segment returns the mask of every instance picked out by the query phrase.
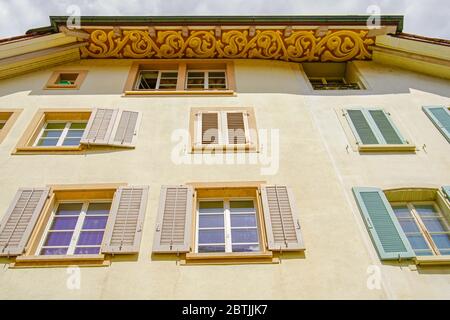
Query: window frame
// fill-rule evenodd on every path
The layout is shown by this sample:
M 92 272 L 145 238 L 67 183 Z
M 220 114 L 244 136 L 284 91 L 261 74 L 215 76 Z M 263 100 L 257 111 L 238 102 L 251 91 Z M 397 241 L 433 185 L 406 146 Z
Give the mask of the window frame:
M 177 80 L 178 82 L 179 74 L 178 70 L 162 69 L 164 70 L 146 69 L 141 69 L 143 70 L 139 70 L 137 79 L 134 88 L 134 90 L 139 91 L 147 91 L 164 90 L 168 90 L 166 91 L 172 90 L 176 90 L 177 83 L 176 85 L 175 83 L 175 89 L 165 89 L 160 88 L 160 84 L 161 78 L 163 73 L 168 72 L 177 73 Z M 141 83 L 142 75 L 143 72 L 158 72 L 156 86 L 155 84 L 155 89 L 139 89 L 140 83 Z
M 439 249 L 432 238 L 432 235 L 437 233 L 441 235 L 441 233 L 450 235 L 450 223 L 447 218 L 443 213 L 441 209 L 435 201 L 413 201 L 399 202 L 390 202 L 390 204 L 393 208 L 399 206 L 407 207 L 411 216 L 414 220 L 419 230 L 428 246 L 430 251 L 433 253 L 430 257 L 443 256 L 450 256 L 450 254 L 441 254 Z M 432 205 L 437 214 L 435 217 L 442 220 L 449 231 L 443 232 L 430 232 L 427 228 L 421 217 L 418 213 L 416 209 L 416 205 Z M 395 218 L 399 221 L 398 217 Z
M 84 81 L 87 76 L 88 70 L 72 70 L 69 69 L 65 70 L 57 70 L 53 71 L 44 87 L 44 90 L 79 90 Z M 68 85 L 58 84 L 57 82 L 61 74 L 78 74 L 73 84 Z
M 34 253 L 35 256 L 49 256 L 41 254 L 42 249 L 45 247 L 58 247 L 56 246 L 46 246 L 44 245 L 49 233 L 52 233 L 51 227 L 53 223 L 58 209 L 61 204 L 83 204 L 79 214 L 75 228 L 74 227 L 72 238 L 70 244 L 69 244 L 67 253 L 62 256 L 67 256 L 74 257 L 83 255 L 94 256 L 101 254 L 101 250 L 104 239 L 106 227 L 102 230 L 98 229 L 90 229 L 89 231 L 104 231 L 102 242 L 98 245 L 94 246 L 88 245 L 83 245 L 83 247 L 101 247 L 98 254 L 74 254 L 81 233 L 84 222 L 86 218 L 86 213 L 88 208 L 90 204 L 103 203 L 108 203 L 112 204 L 112 200 L 104 199 L 95 199 L 93 200 L 65 200 L 57 201 L 54 205 L 52 209 L 51 213 L 40 240 L 36 250 Z M 110 218 L 110 212 L 106 217 Z M 100 216 L 105 216 L 103 215 L 97 215 Z
M 206 70 L 196 69 L 188 69 L 187 71 L 186 69 L 185 86 L 185 90 L 190 91 L 202 90 L 209 91 L 214 91 L 228 90 L 227 71 L 226 69 L 210 69 Z M 224 72 L 225 88 L 222 89 L 212 88 L 209 87 L 209 73 L 212 72 Z M 203 89 L 192 88 L 188 88 L 189 74 L 189 73 L 193 72 L 203 73 L 203 78 L 204 82 L 203 85 Z
M 23 109 L 0 109 L 0 118 L 2 123 L 4 123 L 3 127 L 0 130 L 0 143 L 2 143 L 12 128 L 14 124 L 17 120 L 19 116 Z
M 46 129 L 47 125 L 50 123 L 65 123 L 65 127 L 62 131 L 61 136 L 60 136 L 56 145 L 51 147 L 62 147 L 60 148 L 69 147 L 77 147 L 81 146 L 81 143 L 76 146 L 64 146 L 63 144 L 65 140 L 70 129 L 70 126 L 74 123 L 84 123 L 87 125 L 88 121 L 84 121 L 80 120 L 81 121 L 74 120 L 70 121 L 62 120 L 61 121 L 55 120 L 49 120 L 51 121 L 46 121 L 42 126 L 39 133 L 36 138 L 33 144 L 33 147 L 39 148 L 44 147 L 48 147 L 46 146 L 40 146 L 38 145 L 39 141 L 42 137 L 43 134 Z
M 254 254 L 263 253 L 262 247 L 263 243 L 262 238 L 262 227 L 261 222 L 258 216 L 258 203 L 256 197 L 214 197 L 212 198 L 198 198 L 196 202 L 195 217 L 194 246 L 194 254 L 203 254 L 208 255 L 212 253 L 215 254 L 245 254 L 250 252 L 239 252 L 232 251 L 232 236 L 231 217 L 230 202 L 235 201 L 252 201 L 254 207 L 255 213 L 256 227 L 251 227 L 256 229 L 257 233 L 259 250 L 249 253 Z M 204 252 L 200 253 L 198 248 L 199 244 L 199 235 L 200 227 L 199 229 L 200 211 L 199 213 L 200 206 L 200 202 L 212 202 L 216 201 L 222 201 L 224 206 L 223 218 L 224 217 L 224 232 L 225 244 L 224 242 L 225 252 Z M 241 227 L 245 229 L 250 229 L 250 227 Z M 254 244 L 252 243 L 243 243 L 246 244 Z

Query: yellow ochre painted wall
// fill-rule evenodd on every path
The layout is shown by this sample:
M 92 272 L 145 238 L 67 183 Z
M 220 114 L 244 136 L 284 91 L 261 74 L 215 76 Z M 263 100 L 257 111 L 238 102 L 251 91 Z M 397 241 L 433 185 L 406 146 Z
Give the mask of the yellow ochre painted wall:
M 51 184 L 118 183 L 151 186 L 140 250 L 137 261 L 116 258 L 109 267 L 81 267 L 81 288 L 71 290 L 66 286 L 70 276 L 66 268 L 10 269 L 8 259 L 0 258 L 0 299 L 321 299 L 450 299 L 450 266 L 423 267 L 402 263 L 381 263 L 364 225 L 351 192 L 352 186 L 368 186 L 386 188 L 418 186 L 437 187 L 450 184 L 450 145 L 421 110 L 423 105 L 450 105 L 450 81 L 379 64 L 375 62 L 353 62 L 369 87 L 366 91 L 312 92 L 299 64 L 277 61 L 235 60 L 237 96 L 153 96 L 125 97 L 122 92 L 132 61 L 128 60 L 84 60 L 56 67 L 0 81 L 0 109 L 24 109 L 0 147 L 0 215 L 5 212 L 19 187 L 40 187 Z M 161 185 L 194 182 L 235 181 L 262 181 L 272 184 L 284 184 L 292 187 L 295 195 L 306 248 L 304 257 L 282 258 L 281 264 L 181 266 L 176 261 L 152 260 L 151 253 Z M 190 108 L 209 106 L 254 107 L 258 129 L 280 129 L 279 170 L 273 175 L 261 175 L 261 165 L 242 164 L 228 165 L 177 165 L 171 162 L 171 153 L 175 143 L 170 141 L 174 129 L 189 129 Z M 136 149 L 73 155 L 10 155 L 38 108 L 90 108 L 94 107 L 123 108 L 143 112 Z M 336 113 L 336 107 L 375 106 L 389 109 L 401 127 L 419 149 L 415 154 L 363 154 L 353 151 Z M 59 69 L 89 70 L 80 90 L 42 90 L 52 72 Z M 373 265 L 380 268 L 382 283 L 381 288 L 369 289 L 367 283 L 373 271 Z

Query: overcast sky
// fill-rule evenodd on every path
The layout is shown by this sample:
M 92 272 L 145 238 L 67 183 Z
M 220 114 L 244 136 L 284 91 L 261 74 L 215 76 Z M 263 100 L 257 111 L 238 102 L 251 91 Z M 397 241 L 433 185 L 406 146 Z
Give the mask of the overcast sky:
M 404 32 L 413 33 L 433 37 L 450 39 L 450 0 L 444 0 L 144 0 L 4 0 L 0 0 L 0 38 L 24 34 L 28 29 L 49 25 L 49 15 L 68 15 L 67 9 L 71 5 L 78 5 L 82 15 L 301 15 L 316 14 L 320 15 L 339 14 L 367 14 L 367 8 L 371 5 L 379 5 L 382 14 L 398 14 L 405 15 Z

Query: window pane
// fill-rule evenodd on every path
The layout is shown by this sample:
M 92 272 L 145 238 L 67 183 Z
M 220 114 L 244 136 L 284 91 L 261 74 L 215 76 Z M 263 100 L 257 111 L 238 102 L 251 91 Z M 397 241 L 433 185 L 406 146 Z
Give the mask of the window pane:
M 111 203 L 90 203 L 88 207 L 87 214 L 88 215 L 108 215 L 111 207 Z
M 258 234 L 256 229 L 234 229 L 231 231 L 232 237 L 232 243 L 251 243 L 258 242 Z
M 444 232 L 448 231 L 447 227 L 444 222 L 441 218 L 422 218 L 422 220 L 424 223 L 426 227 L 429 232 Z
M 407 237 L 413 249 L 429 249 L 429 247 L 422 235 L 408 235 Z
M 404 206 L 394 206 L 393 209 L 394 212 L 398 219 L 399 218 L 410 218 L 411 216 L 411 214 L 408 207 Z
M 82 130 L 83 130 L 83 132 L 86 127 L 87 123 L 83 122 L 81 123 L 72 123 L 70 127 L 70 130 Z
M 223 228 L 224 226 L 224 216 L 222 215 L 207 215 L 203 214 L 199 216 L 199 228 L 210 228 L 219 227 Z
M 0 130 L 3 129 L 3 128 L 5 124 L 5 122 L 0 122 Z
M 178 73 L 176 72 L 162 72 L 161 77 L 163 79 L 177 79 L 178 75 Z
M 85 232 L 81 232 L 78 241 L 77 245 L 99 245 L 102 243 L 103 235 L 104 231 L 87 231 Z
M 254 204 L 252 200 L 243 200 L 239 201 L 230 201 L 230 209 L 242 209 L 240 210 L 235 210 L 233 211 L 244 212 L 250 212 L 254 211 Z M 247 210 L 250 209 L 252 210 Z
M 46 241 L 44 245 L 45 246 L 67 246 L 70 244 L 73 232 L 74 231 L 69 231 L 71 232 L 52 232 L 48 233 Z
M 415 253 L 416 255 L 421 256 L 430 256 L 434 255 L 432 251 L 430 250 L 425 250 L 417 251 L 416 249 Z
M 189 72 L 188 74 L 188 78 L 200 78 L 204 79 L 204 74 L 205 76 L 204 72 Z
M 222 229 L 218 230 L 199 230 L 199 238 L 198 242 L 201 244 L 206 243 L 224 243 L 225 241 L 224 231 L 225 230 Z
M 420 231 L 416 224 L 414 220 L 399 220 L 401 226 L 404 232 L 408 233 L 411 232 L 420 232 Z
M 446 234 L 441 234 L 437 235 L 432 235 L 432 238 L 436 246 L 440 249 L 450 249 L 450 235 Z
M 48 123 L 46 124 L 46 128 L 45 128 L 46 130 L 50 129 L 54 130 L 56 129 L 63 130 L 65 128 L 66 124 L 65 122 L 60 122 L 62 123 Z
M 62 146 L 63 145 L 64 146 L 76 146 L 80 145 L 81 138 L 68 138 L 64 139 Z
M 74 130 L 70 129 L 67 133 L 67 137 L 70 138 L 81 138 L 83 136 L 84 130 Z
M 59 205 L 57 210 L 56 215 L 79 215 L 79 214 L 81 211 L 82 207 L 82 203 L 64 203 Z
M 441 255 L 450 255 L 450 250 L 440 250 Z
M 235 252 L 256 252 L 260 250 L 258 244 L 251 244 L 247 245 L 233 245 L 232 247 L 232 251 Z
M 437 214 L 437 213 L 433 205 L 416 205 L 414 206 L 417 212 L 421 217 L 432 216 L 436 216 Z
M 253 214 L 249 214 L 241 215 L 243 214 L 235 215 L 231 214 L 231 227 L 255 227 L 257 223 L 256 220 L 256 216 Z
M 58 139 L 40 139 L 37 145 L 38 146 L 56 146 L 58 142 Z
M 74 252 L 74 254 L 99 254 L 100 250 L 100 247 L 77 247 Z
M 210 252 L 225 252 L 225 246 L 223 245 L 217 245 L 211 246 L 213 245 L 199 245 L 198 247 L 198 251 L 199 253 Z
M 105 229 L 108 217 L 106 216 L 87 216 L 84 221 L 82 229 Z
M 55 217 L 52 225 L 51 230 L 74 230 L 77 223 L 78 219 L 77 217 Z
M 43 248 L 40 253 L 42 255 L 65 255 L 67 252 L 68 248 L 66 247 L 62 248 Z
M 44 130 L 43 135 L 42 133 L 41 139 L 49 138 L 53 138 L 58 139 L 61 135 L 63 131 L 61 130 Z
M 145 90 L 151 89 L 155 89 L 156 87 L 158 75 L 159 71 L 145 71 L 141 72 L 141 77 L 138 89 Z
M 199 204 L 199 212 L 200 214 L 207 213 L 222 213 L 223 215 L 223 201 L 201 201 Z

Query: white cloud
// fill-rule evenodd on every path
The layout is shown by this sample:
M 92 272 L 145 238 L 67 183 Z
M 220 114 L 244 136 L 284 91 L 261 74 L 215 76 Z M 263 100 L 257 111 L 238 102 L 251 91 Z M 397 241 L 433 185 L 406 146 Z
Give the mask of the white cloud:
M 281 15 L 300 15 L 315 14 L 319 15 L 338 14 L 344 15 L 355 14 L 366 14 L 368 5 L 378 5 L 381 9 L 381 14 L 396 14 L 405 15 L 404 32 L 450 39 L 450 7 L 447 0 L 340 0 L 338 5 L 336 0 L 280 0 L 276 1 L 268 0 L 228 0 L 224 1 L 206 0 L 153 0 L 147 1 L 131 0 L 0 0 L 0 38 L 23 34 L 29 29 L 49 25 L 49 15 L 67 15 L 67 7 L 74 4 L 80 7 L 82 15 Z

